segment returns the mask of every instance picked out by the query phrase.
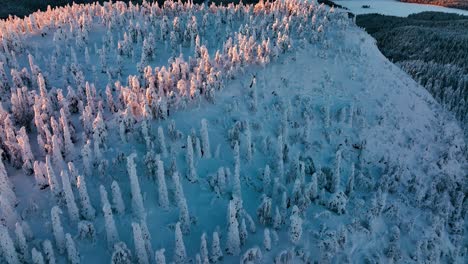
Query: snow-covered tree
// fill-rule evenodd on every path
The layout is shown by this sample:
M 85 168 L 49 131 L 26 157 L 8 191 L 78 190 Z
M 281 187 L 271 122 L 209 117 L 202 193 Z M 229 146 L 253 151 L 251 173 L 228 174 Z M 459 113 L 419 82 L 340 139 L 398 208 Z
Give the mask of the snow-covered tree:
M 237 219 L 235 205 L 233 200 L 232 199 L 229 203 L 229 215 L 228 234 L 226 244 L 226 250 L 227 254 L 236 256 L 240 254 L 240 248 L 241 244 L 240 239 L 239 224 Z
M 2 254 L 3 259 L 5 260 L 7 264 L 19 264 L 21 263 L 19 259 L 18 255 L 15 249 L 14 244 L 9 234 L 8 230 L 5 226 L 1 225 L 0 226 L 0 247 Z
M 111 207 L 108 198 L 107 191 L 106 191 L 104 186 L 101 185 L 100 187 L 101 201 L 102 205 L 102 209 L 104 216 L 105 226 L 107 238 L 107 244 L 109 249 L 115 248 L 114 247 L 115 243 L 119 242 L 119 237 L 113 216 Z
M 268 228 L 265 228 L 264 231 L 264 235 L 263 244 L 266 251 L 270 251 L 271 249 L 271 239 L 270 232 Z
M 85 176 L 91 176 L 92 168 L 92 160 L 93 160 L 91 148 L 91 140 L 88 139 L 83 147 L 81 151 L 82 158 Z
M 55 255 L 52 244 L 50 241 L 51 240 L 44 240 L 43 244 L 42 242 L 43 248 L 43 253 L 44 251 L 45 260 L 48 262 L 46 263 L 55 264 L 56 262 Z
M 159 202 L 160 206 L 166 209 L 169 207 L 169 201 L 167 188 L 165 179 L 164 168 L 163 162 L 161 160 L 157 160 L 157 174 L 158 190 L 158 194 Z
M 35 249 L 37 248 L 32 248 L 31 254 L 32 256 L 32 263 L 35 264 L 45 264 L 43 256 L 41 252 L 37 250 Z
M 72 237 L 69 233 L 65 234 L 66 246 L 66 247 L 68 262 L 71 264 L 78 264 L 82 261 L 80 261 L 80 257 L 75 245 L 75 243 Z
M 242 197 L 240 179 L 240 169 L 241 171 L 240 162 L 240 158 L 239 145 L 237 141 L 236 140 L 234 147 L 234 163 L 235 161 L 234 168 L 234 172 L 232 184 L 232 191 L 234 196 L 240 198 Z
M 335 161 L 335 167 L 330 184 L 330 191 L 334 193 L 338 192 L 340 187 L 341 177 L 341 150 L 339 150 L 336 152 Z
M 77 222 L 79 218 L 79 211 L 75 201 L 74 195 L 71 186 L 68 174 L 65 170 L 62 170 L 61 175 L 62 182 L 64 194 L 69 216 L 70 218 L 73 222 Z
M 187 151 L 186 155 L 187 169 L 187 179 L 191 182 L 196 182 L 198 178 L 196 170 L 194 163 L 194 153 L 193 149 L 192 140 L 191 136 L 188 136 L 187 139 Z
M 95 216 L 95 210 L 92 205 L 89 197 L 86 184 L 85 177 L 81 175 L 77 177 L 77 186 L 79 194 L 81 207 L 82 214 L 85 219 L 89 220 L 93 220 Z
M 9 201 L 9 203 L 15 204 L 17 201 L 17 199 L 13 189 L 13 186 L 10 180 L 3 162 L 1 157 L 3 156 L 3 150 L 0 149 L 0 194 L 5 197 L 4 198 L 4 199 Z
M 346 188 L 346 192 L 345 192 L 347 196 L 350 196 L 354 191 L 355 173 L 355 166 L 353 162 L 351 166 L 351 171 L 349 176 Z
M 113 181 L 111 185 L 111 188 L 113 205 L 118 214 L 124 214 L 125 210 L 125 205 L 123 200 L 121 191 L 119 185 L 116 181 Z
M 52 193 L 56 198 L 60 198 L 61 194 L 61 192 L 60 187 L 53 168 L 50 157 L 48 154 L 46 157 L 46 165 L 47 175 L 48 179 L 49 187 Z
M 132 253 L 124 242 L 119 242 L 115 244 L 113 248 L 113 252 L 111 258 L 111 264 L 129 264 L 133 263 Z
M 105 150 L 107 147 L 107 139 L 108 135 L 106 126 L 102 116 L 102 112 L 98 112 L 97 116 L 94 121 L 93 124 L 93 130 L 94 150 L 94 154 L 96 159 L 101 159 L 102 157 L 102 150 Z
M 223 254 L 221 248 L 221 246 L 219 236 L 217 231 L 213 232 L 212 239 L 211 256 L 210 258 L 211 262 L 216 263 L 222 260 L 223 258 Z
M 239 231 L 240 243 L 241 246 L 245 245 L 246 241 L 247 243 L 248 236 L 247 227 L 245 222 L 245 218 L 242 218 L 240 227 Z
M 161 153 L 162 157 L 167 157 L 168 153 L 165 141 L 165 138 L 164 133 L 162 127 L 158 127 L 158 140 L 159 146 Z
M 54 206 L 51 210 L 51 215 L 53 234 L 55 239 L 57 250 L 58 248 L 59 253 L 63 254 L 65 251 L 65 236 L 63 228 L 61 223 L 60 216 L 62 213 L 61 209 L 57 206 Z
M 145 210 L 143 204 L 143 200 L 140 187 L 136 170 L 136 166 L 135 162 L 136 154 L 134 153 L 127 157 L 127 168 L 130 180 L 130 184 L 132 197 L 132 205 L 133 213 L 138 217 L 143 220 L 145 215 Z
M 183 237 L 180 225 L 181 225 L 180 222 L 177 222 L 175 228 L 175 243 L 174 256 L 173 261 L 177 264 L 182 264 L 186 262 L 187 258 Z
M 85 239 L 91 242 L 92 243 L 94 243 L 96 238 L 96 231 L 92 222 L 84 220 L 78 222 L 78 235 L 79 239 L 85 240 Z
M 137 262 L 141 264 L 145 264 L 149 263 L 149 261 L 142 234 L 141 228 L 139 224 L 133 222 L 132 225 L 134 242 L 135 246 L 135 250 L 136 254 Z
M 303 221 L 299 214 L 299 209 L 295 204 L 292 209 L 292 212 L 290 218 L 289 236 L 290 240 L 293 244 L 297 244 L 300 240 L 302 236 L 302 227 Z
M 206 237 L 206 233 L 203 233 L 201 237 L 200 248 L 200 258 L 203 263 L 209 263 L 209 257 L 207 241 Z
M 20 255 L 20 259 L 24 262 L 26 262 L 31 261 L 31 257 L 30 253 L 24 232 L 23 233 L 23 228 L 20 222 L 17 222 L 15 226 L 15 230 L 17 247 L 18 247 Z
M 207 121 L 206 119 L 202 119 L 201 122 L 201 127 L 200 132 L 201 136 L 202 146 L 203 157 L 206 158 L 211 158 L 210 142 L 209 138 Z
M 21 148 L 21 151 L 23 163 L 23 167 L 22 167 L 26 174 L 31 175 L 33 172 L 33 166 L 34 158 L 29 141 L 29 138 L 26 132 L 26 131 L 25 127 L 22 127 L 19 131 L 17 135 L 17 139 L 18 143 Z
M 160 249 L 155 252 L 155 258 L 156 264 L 166 264 L 165 253 L 165 249 L 163 248 L 164 249 Z

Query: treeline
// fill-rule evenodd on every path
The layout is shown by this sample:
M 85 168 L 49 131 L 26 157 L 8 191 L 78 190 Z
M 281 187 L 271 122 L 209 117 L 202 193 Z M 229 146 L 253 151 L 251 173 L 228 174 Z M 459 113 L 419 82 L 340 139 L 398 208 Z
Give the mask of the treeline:
M 441 6 L 448 7 L 463 9 L 468 10 L 468 1 L 464 0 L 399 0 L 402 2 L 414 3 L 423 4 L 437 5 Z
M 396 63 L 429 91 L 437 100 L 454 113 L 468 135 L 468 107 L 467 103 L 468 99 L 468 16 L 435 12 L 424 12 L 417 14 L 411 15 L 406 18 L 371 14 L 357 16 L 356 23 L 363 28 L 377 40 L 377 45 L 385 56 Z

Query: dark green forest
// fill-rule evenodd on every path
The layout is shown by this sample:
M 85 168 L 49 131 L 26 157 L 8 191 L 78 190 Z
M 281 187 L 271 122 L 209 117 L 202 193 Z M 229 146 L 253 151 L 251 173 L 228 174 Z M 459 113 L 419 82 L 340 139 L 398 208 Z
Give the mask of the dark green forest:
M 356 23 L 362 27 L 377 40 L 377 45 L 383 54 L 407 72 L 430 92 L 445 107 L 453 112 L 464 127 L 466 135 L 468 132 L 468 80 L 468 17 L 452 14 L 433 12 L 424 12 L 417 14 L 411 15 L 406 18 L 371 14 L 357 16 Z

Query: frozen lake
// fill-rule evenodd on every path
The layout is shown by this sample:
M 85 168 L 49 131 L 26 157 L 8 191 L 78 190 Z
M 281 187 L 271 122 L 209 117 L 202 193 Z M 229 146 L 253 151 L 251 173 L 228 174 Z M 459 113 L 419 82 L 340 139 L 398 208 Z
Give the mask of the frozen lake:
M 431 11 L 451 13 L 455 13 L 468 16 L 468 11 L 459 9 L 430 5 L 407 3 L 400 2 L 395 0 L 343 0 L 334 2 L 338 4 L 348 8 L 352 12 L 357 15 L 361 14 L 376 13 L 387 15 L 391 15 L 396 16 L 405 17 L 411 14 L 427 11 Z M 362 8 L 363 5 L 367 5 L 371 8 Z

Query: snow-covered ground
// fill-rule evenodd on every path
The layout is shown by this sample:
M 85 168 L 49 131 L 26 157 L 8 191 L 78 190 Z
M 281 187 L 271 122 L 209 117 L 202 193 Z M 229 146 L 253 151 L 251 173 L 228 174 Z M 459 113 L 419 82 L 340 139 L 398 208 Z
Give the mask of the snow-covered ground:
M 154 6 L 82 6 L 34 14 L 30 19 L 0 22 L 4 43 L 0 58 L 6 70 L 2 84 L 8 84 L 17 96 L 2 91 L 0 145 L 6 154 L 0 165 L 0 219 L 0 262 L 17 263 L 17 259 L 35 263 L 50 263 L 50 251 L 59 263 L 133 263 L 159 263 L 186 263 L 200 259 L 200 263 L 311 263 L 463 262 L 466 250 L 465 234 L 467 166 L 463 151 L 465 144 L 460 128 L 428 93 L 378 51 L 375 41 L 343 14 L 312 2 L 281 1 L 274 4 L 204 8 L 167 2 L 164 9 Z M 31 122 L 31 128 L 26 135 L 19 125 Z M 182 53 L 176 61 L 170 56 Z M 26 85 L 23 92 L 15 89 Z M 97 85 L 85 85 L 85 80 Z
M 468 11 L 459 9 L 443 7 L 439 6 L 422 4 L 408 3 L 401 2 L 397 0 L 339 0 L 334 2 L 348 8 L 351 12 L 358 15 L 363 14 L 377 13 L 379 14 L 406 17 L 411 14 L 427 11 L 454 13 L 462 15 L 468 15 Z M 371 6 L 369 8 L 361 8 L 365 5 Z

